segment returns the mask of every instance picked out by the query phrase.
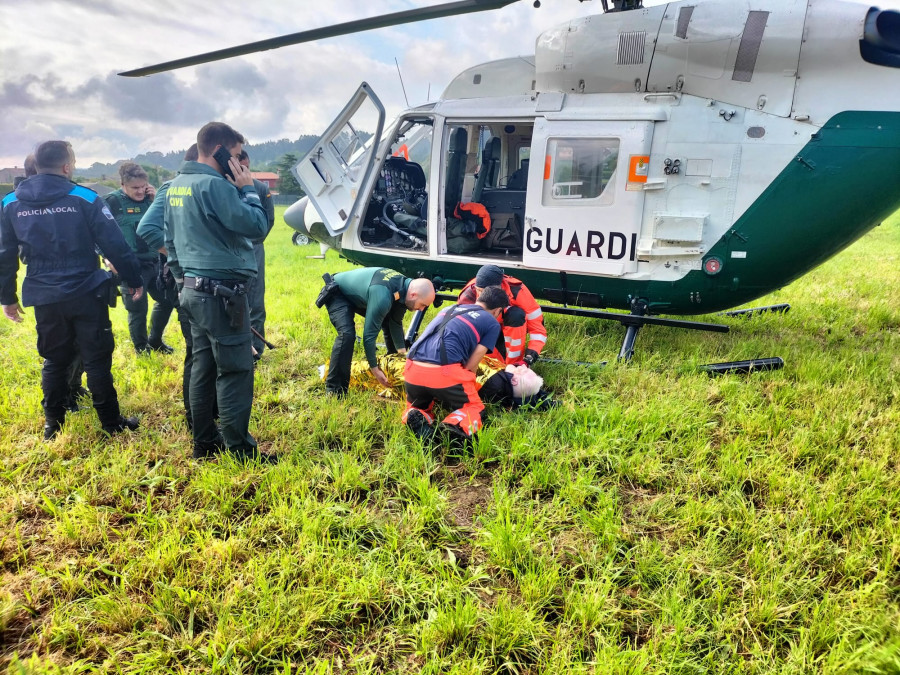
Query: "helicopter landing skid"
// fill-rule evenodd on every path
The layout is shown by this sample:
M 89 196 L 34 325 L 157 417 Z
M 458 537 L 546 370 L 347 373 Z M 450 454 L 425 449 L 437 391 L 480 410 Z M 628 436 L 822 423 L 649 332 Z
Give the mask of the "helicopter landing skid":
M 608 320 L 617 321 L 625 327 L 626 331 L 617 360 L 630 361 L 634 353 L 634 347 L 638 331 L 645 325 L 656 325 L 677 328 L 725 333 L 731 329 L 726 325 L 664 318 L 647 315 L 648 305 L 640 300 L 633 300 L 631 314 L 625 314 L 567 307 L 542 306 L 543 312 Z
M 630 314 L 578 308 L 542 305 L 541 310 L 546 313 L 617 321 L 626 328 L 625 336 L 618 356 L 618 360 L 630 361 L 633 355 L 635 341 L 640 328 L 646 325 L 656 325 L 668 327 L 724 333 L 728 333 L 730 329 L 727 325 L 663 318 L 649 315 L 647 304 L 640 300 L 633 300 L 632 305 L 632 310 Z M 444 293 L 437 293 L 437 300 L 455 302 L 458 296 Z

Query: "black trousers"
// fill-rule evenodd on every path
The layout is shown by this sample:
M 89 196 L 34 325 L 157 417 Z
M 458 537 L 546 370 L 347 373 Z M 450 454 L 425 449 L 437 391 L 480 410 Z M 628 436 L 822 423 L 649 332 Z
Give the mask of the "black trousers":
M 42 372 L 43 405 L 46 421 L 62 421 L 65 417 L 65 403 L 68 391 L 68 373 L 77 349 L 80 353 L 94 407 L 103 426 L 110 426 L 119 422 L 120 410 L 111 372 L 112 356 L 115 344 L 108 312 L 106 284 L 89 294 L 62 302 L 36 306 L 34 310 L 37 326 L 37 348 L 44 361 Z
M 337 333 L 330 357 L 328 373 L 326 379 L 326 391 L 337 394 L 345 394 L 348 390 L 351 377 L 351 367 L 356 338 L 354 305 L 338 290 L 332 296 L 326 305 L 329 317 Z
M 266 319 L 265 300 L 265 251 L 263 243 L 254 244 L 254 253 L 257 265 L 257 276 L 247 281 L 247 294 L 250 310 L 250 326 L 265 337 L 265 323 Z M 253 335 L 252 344 L 258 354 L 262 354 L 265 348 L 264 344 L 258 336 Z
M 356 339 L 356 332 L 354 319 L 356 314 L 364 315 L 356 309 L 354 304 L 349 300 L 338 290 L 331 296 L 326 305 L 330 319 L 337 332 L 337 336 L 332 349 L 328 373 L 326 377 L 326 392 L 338 394 L 343 394 L 348 391 L 351 377 L 351 368 Z M 382 325 L 382 329 L 388 353 L 397 353 L 397 347 L 392 340 L 387 317 Z
M 183 365 L 183 401 L 188 428 L 193 430 L 193 420 L 190 407 L 190 383 L 192 374 L 193 356 L 193 341 L 191 327 L 190 316 L 186 309 L 176 304 L 177 315 L 181 330 L 185 343 L 185 353 Z M 213 394 L 214 399 L 213 404 L 213 415 L 216 420 L 219 416 L 217 403 Z
M 190 408 L 190 383 L 192 367 L 193 339 L 192 339 L 190 318 L 188 312 L 179 304 L 176 308 L 179 324 L 185 343 L 185 353 L 183 365 L 183 402 L 185 410 L 188 428 L 193 430 L 193 423 Z

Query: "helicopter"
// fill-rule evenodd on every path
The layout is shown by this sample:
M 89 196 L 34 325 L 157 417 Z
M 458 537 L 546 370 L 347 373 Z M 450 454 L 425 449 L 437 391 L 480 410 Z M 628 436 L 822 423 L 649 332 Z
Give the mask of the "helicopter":
M 848 246 L 900 207 L 900 13 L 842 0 L 685 0 L 644 8 L 640 0 L 602 0 L 605 13 L 573 20 L 538 35 L 534 54 L 492 61 L 465 69 L 451 81 L 438 100 L 405 110 L 388 126 L 379 96 L 365 82 L 293 172 L 308 194 L 285 212 L 286 223 L 358 264 L 390 267 L 412 277 L 428 276 L 443 290 L 462 287 L 482 264 L 495 263 L 523 281 L 550 311 L 617 320 L 628 328 L 619 358 L 631 358 L 638 329 L 646 323 L 727 332 L 727 326 L 660 317 L 714 313 L 742 305 L 788 284 Z M 265 41 L 152 67 L 168 69 L 292 43 L 425 18 L 502 8 L 515 0 L 465 0 Z

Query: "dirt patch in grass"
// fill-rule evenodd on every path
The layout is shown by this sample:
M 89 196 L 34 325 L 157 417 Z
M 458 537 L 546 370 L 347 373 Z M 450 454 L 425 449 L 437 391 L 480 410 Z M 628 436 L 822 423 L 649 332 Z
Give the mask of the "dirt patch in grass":
M 492 481 L 482 478 L 478 478 L 470 482 L 457 481 L 450 489 L 448 500 L 450 507 L 449 512 L 455 526 L 470 531 L 474 526 L 477 515 L 484 512 L 486 505 L 491 501 L 493 493 Z
M 646 487 L 629 484 L 619 486 L 619 492 L 622 508 L 623 520 L 627 521 L 634 520 L 635 516 L 647 506 L 661 497 L 659 493 Z
M 6 665 L 13 653 L 26 651 L 31 639 L 41 622 L 41 613 L 51 608 L 49 603 L 43 603 L 43 607 L 35 607 L 26 601 L 27 595 L 36 576 L 32 571 L 17 575 L 7 574 L 0 575 L 0 587 L 4 592 L 0 599 L 7 606 L 2 608 L 4 615 L 0 617 L 0 667 Z
M 473 564 L 482 564 L 486 561 L 485 551 L 466 540 L 474 531 L 477 517 L 486 511 L 492 499 L 493 491 L 492 478 L 474 478 L 470 477 L 464 464 L 444 468 L 442 478 L 448 490 L 448 517 L 453 526 L 461 530 L 464 540 L 453 546 L 453 552 L 456 557 L 456 564 L 464 569 Z

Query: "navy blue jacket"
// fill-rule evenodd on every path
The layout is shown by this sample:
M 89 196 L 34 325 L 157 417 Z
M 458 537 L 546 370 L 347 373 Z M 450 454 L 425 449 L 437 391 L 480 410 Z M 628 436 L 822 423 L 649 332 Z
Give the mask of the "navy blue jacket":
M 92 190 L 74 184 L 63 176 L 52 174 L 40 174 L 23 181 L 17 189 L 3 199 L 0 214 L 0 304 L 9 305 L 18 302 L 16 279 L 20 256 L 27 268 L 22 293 L 24 306 L 50 304 L 85 295 L 94 290 L 109 278 L 109 274 L 100 267 L 97 248 L 111 261 L 127 285 L 136 289 L 143 285 L 139 262 L 125 240 L 115 220 L 103 200 Z

